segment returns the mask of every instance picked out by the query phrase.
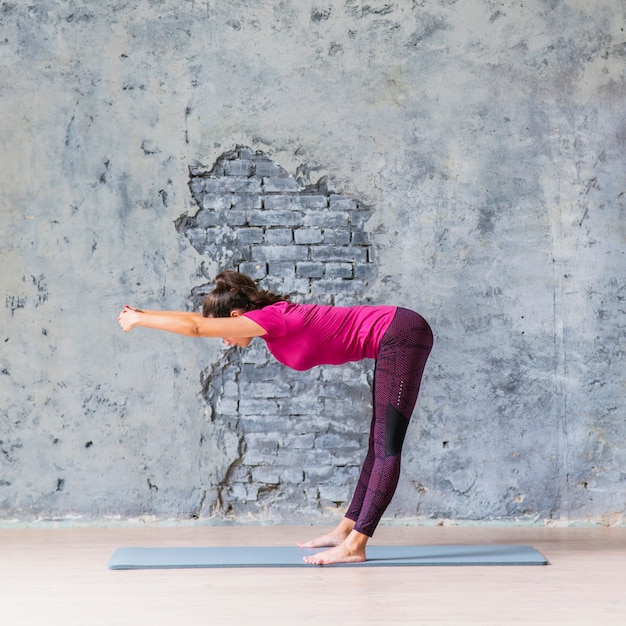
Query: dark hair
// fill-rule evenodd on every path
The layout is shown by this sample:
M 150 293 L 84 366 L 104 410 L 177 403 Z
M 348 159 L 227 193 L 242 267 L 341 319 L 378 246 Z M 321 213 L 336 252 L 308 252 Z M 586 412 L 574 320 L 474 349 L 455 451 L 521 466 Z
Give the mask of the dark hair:
M 260 289 L 256 283 L 250 276 L 231 270 L 224 270 L 215 277 L 215 288 L 204 297 L 202 313 L 204 317 L 229 317 L 232 310 L 239 309 L 246 311 L 260 309 L 271 304 L 282 301 L 289 301 L 289 296 L 276 294 L 272 292 Z

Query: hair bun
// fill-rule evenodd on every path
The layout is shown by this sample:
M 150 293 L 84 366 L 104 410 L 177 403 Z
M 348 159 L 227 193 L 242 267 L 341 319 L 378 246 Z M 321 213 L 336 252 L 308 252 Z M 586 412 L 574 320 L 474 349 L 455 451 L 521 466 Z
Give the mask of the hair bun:
M 260 289 L 255 280 L 251 277 L 233 270 L 224 270 L 215 277 L 213 291 L 205 296 L 203 307 L 203 316 L 208 317 L 228 317 L 234 309 L 241 309 L 245 311 L 257 309 L 281 301 L 289 301 L 289 296 L 276 294 L 272 292 Z
M 227 291 L 231 290 L 231 286 L 229 285 L 227 280 L 222 276 L 217 276 L 215 280 L 215 290 L 221 292 Z

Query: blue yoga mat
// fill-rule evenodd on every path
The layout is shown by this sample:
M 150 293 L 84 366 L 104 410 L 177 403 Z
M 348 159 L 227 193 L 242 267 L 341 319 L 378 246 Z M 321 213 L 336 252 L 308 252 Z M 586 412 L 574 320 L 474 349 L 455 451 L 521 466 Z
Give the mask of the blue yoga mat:
M 303 556 L 315 554 L 321 550 L 301 549 L 294 547 L 273 546 L 269 547 L 126 547 L 117 549 L 109 560 L 108 568 L 113 570 L 132 569 L 224 568 L 314 567 L 303 562 Z M 547 565 L 547 559 L 531 546 L 517 545 L 437 545 L 433 546 L 371 546 L 367 548 L 367 561 L 361 563 L 339 564 L 330 567 L 422 566 L 505 565 Z

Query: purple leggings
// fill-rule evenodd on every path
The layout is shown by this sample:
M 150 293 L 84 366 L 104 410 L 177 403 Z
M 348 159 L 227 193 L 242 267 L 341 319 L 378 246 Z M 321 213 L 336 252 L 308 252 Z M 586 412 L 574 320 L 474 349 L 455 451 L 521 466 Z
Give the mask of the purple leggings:
M 373 389 L 373 413 L 368 450 L 351 504 L 344 517 L 355 521 L 355 530 L 371 537 L 393 496 L 400 476 L 401 452 L 405 435 L 418 395 L 424 369 L 433 344 L 433 334 L 428 324 L 419 314 L 399 307 L 392 321 L 382 338 L 376 360 Z

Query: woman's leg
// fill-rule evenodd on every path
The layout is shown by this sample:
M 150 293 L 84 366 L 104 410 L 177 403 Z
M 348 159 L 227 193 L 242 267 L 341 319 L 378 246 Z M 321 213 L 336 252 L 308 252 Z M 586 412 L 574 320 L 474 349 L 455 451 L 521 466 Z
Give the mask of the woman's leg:
M 433 344 L 432 331 L 424 319 L 416 313 L 403 309 L 399 309 L 382 341 L 376 363 L 375 413 L 374 420 L 374 461 L 361 510 L 355 524 L 355 530 L 371 537 L 394 494 L 400 475 L 401 453 L 405 435 L 418 395 L 425 366 Z
M 343 527 L 344 533 L 353 521 L 354 525 L 343 542 L 331 550 L 306 559 L 309 563 L 324 564 L 338 562 L 347 562 L 365 559 L 365 545 L 373 533 L 392 498 L 399 480 L 401 450 L 410 418 L 417 399 L 424 369 L 433 344 L 432 331 L 424 319 L 416 313 L 399 308 L 393 321 L 383 338 L 377 358 L 373 393 L 374 397 L 374 413 L 370 435 L 368 451 L 352 502 L 342 523 L 331 533 L 336 539 L 341 535 L 335 531 Z

